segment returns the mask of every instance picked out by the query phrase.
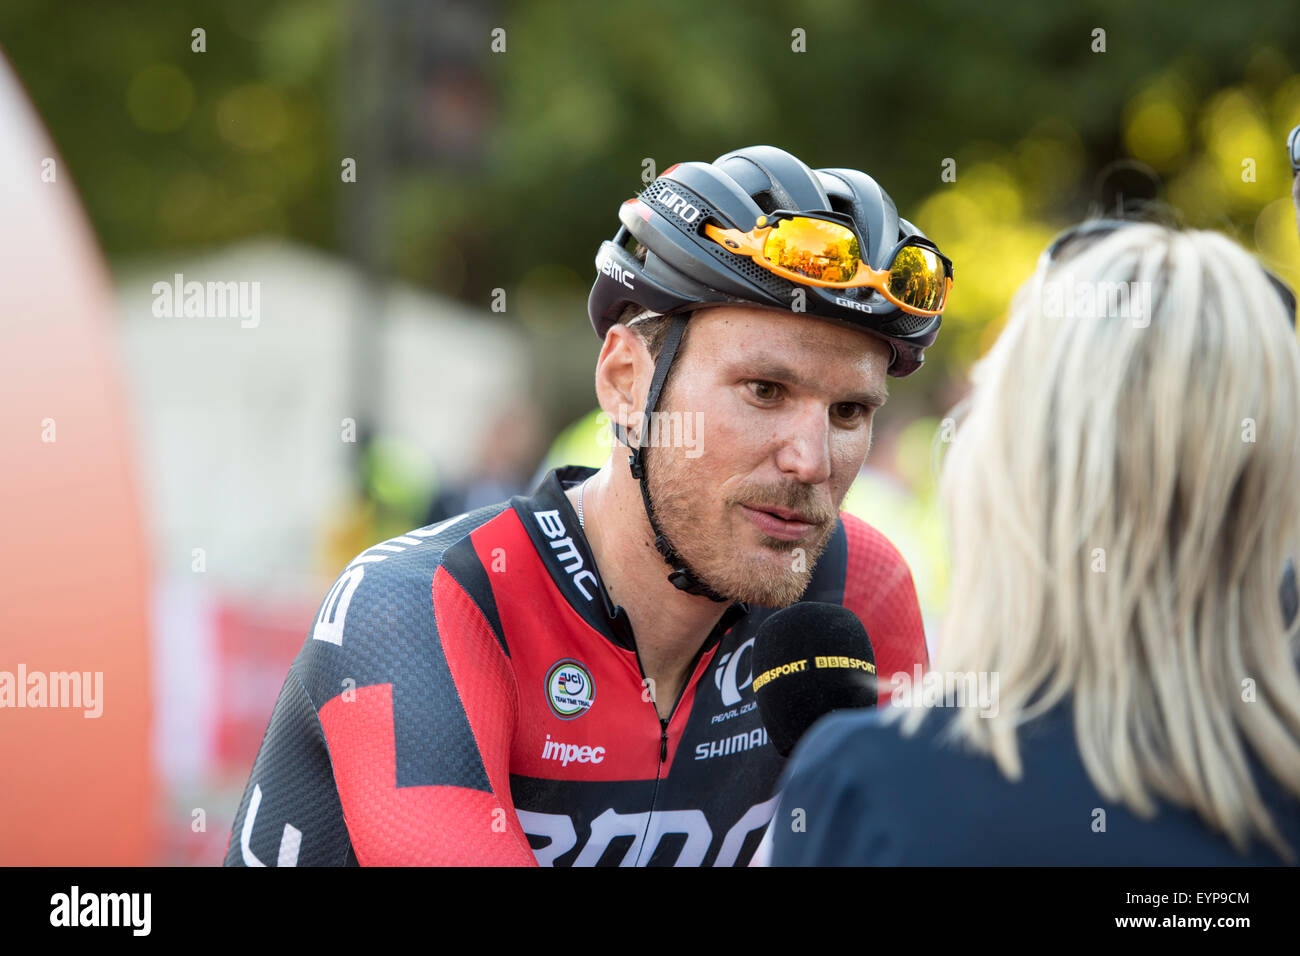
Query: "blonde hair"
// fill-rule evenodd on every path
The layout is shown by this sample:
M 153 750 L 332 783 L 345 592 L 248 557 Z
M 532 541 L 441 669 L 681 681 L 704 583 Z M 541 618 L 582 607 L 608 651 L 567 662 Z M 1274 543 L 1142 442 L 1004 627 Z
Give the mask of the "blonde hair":
M 1001 692 L 993 718 L 970 706 L 957 709 L 947 733 L 990 755 L 1010 780 L 1022 773 L 1015 729 L 1070 697 L 1080 758 L 1100 794 L 1147 818 L 1156 812 L 1155 796 L 1191 809 L 1244 853 L 1253 835 L 1262 837 L 1288 861 L 1295 859 L 1262 802 L 1247 762 L 1247 746 L 1292 796 L 1300 796 L 1300 688 L 1295 651 L 1296 627 L 1284 624 L 1278 592 L 1286 561 L 1300 540 L 1300 351 L 1275 291 L 1253 258 L 1232 241 L 1215 233 L 1131 223 L 1055 263 L 1043 262 L 1015 298 L 1005 331 L 979 366 L 940 484 L 952 542 L 951 592 L 934 668 L 945 673 L 996 673 Z M 1115 315 L 1117 282 L 1127 289 L 1129 315 Z M 925 713 L 918 708 L 902 717 L 905 732 L 914 732 Z

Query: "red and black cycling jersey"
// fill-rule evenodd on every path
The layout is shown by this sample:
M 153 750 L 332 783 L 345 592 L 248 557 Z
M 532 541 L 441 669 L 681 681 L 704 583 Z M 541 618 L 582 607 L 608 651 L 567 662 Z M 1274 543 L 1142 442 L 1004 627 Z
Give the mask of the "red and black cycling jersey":
M 748 863 L 772 814 L 783 761 L 767 738 L 750 689 L 755 629 L 774 610 L 733 603 L 704 642 L 668 721 L 660 719 L 641 669 L 627 613 L 612 605 L 564 489 L 594 473 L 590 468 L 564 467 L 550 473 L 534 493 L 421 528 L 369 548 L 348 564 L 330 590 L 283 686 L 235 818 L 226 865 L 542 864 L 547 865 L 731 865 Z M 928 662 L 918 603 L 908 566 L 888 540 L 859 519 L 843 513 L 801 599 L 839 603 L 857 613 L 872 640 L 879 673 L 910 672 Z

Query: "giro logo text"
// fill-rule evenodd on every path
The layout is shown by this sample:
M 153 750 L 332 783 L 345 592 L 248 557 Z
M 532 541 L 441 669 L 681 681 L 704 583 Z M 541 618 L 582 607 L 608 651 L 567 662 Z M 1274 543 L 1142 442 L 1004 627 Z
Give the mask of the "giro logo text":
M 670 190 L 664 190 L 663 194 L 659 197 L 659 201 L 665 205 L 669 210 L 688 224 L 692 223 L 699 217 L 701 212 L 699 208 Z

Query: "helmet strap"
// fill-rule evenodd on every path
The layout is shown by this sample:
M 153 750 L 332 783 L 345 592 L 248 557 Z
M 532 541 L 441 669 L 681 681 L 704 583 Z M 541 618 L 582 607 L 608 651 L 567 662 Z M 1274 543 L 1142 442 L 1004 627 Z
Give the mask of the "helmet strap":
M 677 589 L 721 603 L 730 601 L 697 578 L 670 542 L 658 524 L 648 492 L 648 481 L 645 468 L 646 431 L 658 404 L 662 390 L 681 342 L 690 313 L 673 315 L 663 346 L 657 359 L 639 435 L 635 447 L 629 440 L 622 426 L 615 424 L 619 439 L 633 451 L 628 460 L 632 476 L 638 481 L 646 515 L 655 538 L 654 545 L 671 569 L 668 579 Z

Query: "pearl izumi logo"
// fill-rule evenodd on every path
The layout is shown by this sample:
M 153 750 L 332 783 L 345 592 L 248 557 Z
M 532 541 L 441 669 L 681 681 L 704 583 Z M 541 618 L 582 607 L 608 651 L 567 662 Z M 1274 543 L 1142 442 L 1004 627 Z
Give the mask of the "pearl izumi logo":
M 744 693 L 753 683 L 752 661 L 755 639 L 751 638 L 739 646 L 734 652 L 720 656 L 714 672 L 714 682 L 720 693 L 722 704 L 732 709 L 712 716 L 711 723 L 719 723 L 750 713 L 758 707 L 753 699 L 743 701 Z
M 557 717 L 567 720 L 581 716 L 591 707 L 594 699 L 594 687 L 589 673 L 583 665 L 575 660 L 567 659 L 558 662 L 551 667 L 546 676 L 547 697 L 552 711 Z
M 752 684 L 752 663 L 749 659 L 749 653 L 753 650 L 755 639 L 751 638 L 739 646 L 734 653 L 725 654 L 720 657 L 715 672 L 715 684 L 721 693 L 722 703 L 726 706 L 734 706 L 742 701 L 741 691 Z M 747 661 L 742 672 L 742 660 Z

